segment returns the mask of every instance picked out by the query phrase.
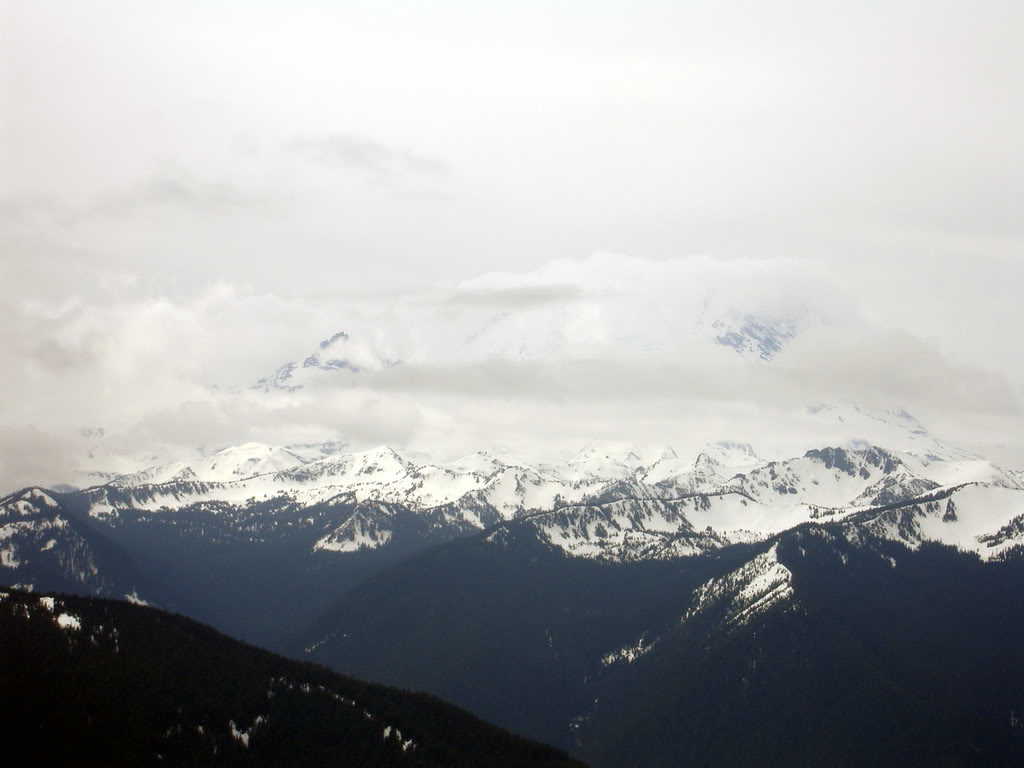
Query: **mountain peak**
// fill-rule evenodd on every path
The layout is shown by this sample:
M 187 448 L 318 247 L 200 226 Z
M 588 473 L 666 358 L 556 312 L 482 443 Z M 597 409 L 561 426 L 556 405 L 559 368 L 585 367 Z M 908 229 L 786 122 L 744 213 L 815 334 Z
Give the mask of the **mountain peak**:
M 769 361 L 800 332 L 802 324 L 795 320 L 775 318 L 746 314 L 713 321 L 711 327 L 715 333 L 714 341 L 718 344 L 732 348 L 741 356 Z
M 367 343 L 355 340 L 347 331 L 338 331 L 328 338 L 321 340 L 311 352 L 300 360 L 290 361 L 282 365 L 272 374 L 258 380 L 250 389 L 284 392 L 296 392 L 311 384 L 330 382 L 332 377 L 342 372 L 352 375 L 394 366 L 398 363 L 381 355 Z
M 346 331 L 339 331 L 327 339 L 320 342 L 319 347 L 322 350 L 326 350 L 336 342 L 340 340 L 348 341 L 350 337 Z
M 632 443 L 609 441 L 590 441 L 570 459 L 568 463 L 573 464 L 598 460 L 611 461 L 631 468 L 641 465 L 643 461 L 640 450 Z

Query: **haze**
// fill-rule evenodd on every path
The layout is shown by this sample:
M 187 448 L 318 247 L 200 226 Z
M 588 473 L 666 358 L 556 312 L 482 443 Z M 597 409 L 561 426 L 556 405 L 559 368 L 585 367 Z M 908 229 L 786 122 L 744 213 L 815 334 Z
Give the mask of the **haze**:
M 239 443 L 339 439 L 354 446 L 386 443 L 447 458 L 479 447 L 560 454 L 593 438 L 694 445 L 706 439 L 743 439 L 781 451 L 802 441 L 790 417 L 819 402 L 908 409 L 948 440 L 1017 466 L 1024 465 L 1024 308 L 1024 58 L 1019 54 L 1024 7 L 1012 2 L 784 3 L 443 3 L 60 3 L 3 0 L 0 15 L 0 338 L 6 364 L 0 385 L 0 489 L 67 479 L 97 446 L 82 430 L 104 427 L 102 459 L 111 462 Z M 403 363 L 294 397 L 264 397 L 247 387 L 343 329 L 374 359 Z M 802 331 L 773 361 L 748 360 L 708 341 L 708 322 L 749 315 L 796 321 Z

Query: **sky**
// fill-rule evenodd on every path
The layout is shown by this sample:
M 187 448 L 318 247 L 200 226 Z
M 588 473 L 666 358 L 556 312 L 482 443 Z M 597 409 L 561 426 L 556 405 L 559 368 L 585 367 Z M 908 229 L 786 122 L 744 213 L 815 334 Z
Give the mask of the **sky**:
M 67 478 L 83 462 L 98 468 L 254 440 L 284 443 L 338 439 L 357 447 L 385 443 L 446 458 L 477 448 L 563 453 L 594 438 L 695 445 L 706 439 L 745 439 L 784 452 L 821 436 L 794 417 L 811 404 L 841 402 L 909 410 L 950 441 L 1024 467 L 1024 308 L 1024 58 L 1019 53 L 1024 6 L 1013 2 L 653 2 L 436 2 L 0 2 L 0 434 L 0 489 Z M 343 329 L 367 360 L 403 362 L 287 397 L 261 396 L 248 386 Z M 791 324 L 800 332 L 774 361 L 746 360 L 712 343 L 712 325 L 751 315 Z

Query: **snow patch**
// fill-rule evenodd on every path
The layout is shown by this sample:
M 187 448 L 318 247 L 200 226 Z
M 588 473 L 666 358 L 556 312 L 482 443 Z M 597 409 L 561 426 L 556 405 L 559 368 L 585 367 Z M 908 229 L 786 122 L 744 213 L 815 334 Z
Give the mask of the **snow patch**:
M 623 646 L 607 653 L 601 658 L 601 667 L 609 667 L 621 662 L 632 663 L 650 651 L 656 645 L 657 640 L 646 642 L 646 635 L 642 635 L 637 642 Z
M 327 551 L 345 553 L 378 548 L 389 544 L 392 534 L 388 513 L 380 506 L 370 509 L 357 509 L 340 525 L 328 534 L 317 540 L 313 547 L 313 551 Z
M 17 568 L 21 565 L 21 561 L 17 557 L 15 547 L 13 541 L 4 548 L 0 550 L 0 566 L 13 569 Z
M 34 488 L 23 496 L 22 498 L 32 499 L 40 502 L 47 507 L 52 508 L 58 507 L 58 503 L 48 494 L 38 488 Z
M 724 576 L 710 580 L 694 591 L 692 606 L 682 618 L 683 622 L 703 613 L 712 607 L 724 603 L 726 607 L 723 623 L 727 626 L 740 626 L 748 623 L 754 618 L 775 606 L 792 601 L 794 593 L 792 586 L 792 573 L 778 560 L 777 541 L 768 551 L 757 556 L 743 566 Z
M 236 724 L 233 720 L 229 721 L 229 725 L 232 737 L 241 743 L 243 747 L 248 748 L 251 734 L 258 727 L 266 720 L 262 715 L 255 717 L 252 724 L 247 730 L 243 731 L 237 728 Z
M 383 730 L 383 739 L 385 742 L 392 738 L 401 745 L 402 751 L 405 752 L 411 748 L 415 748 L 415 742 L 411 739 L 403 740 L 402 735 L 400 730 L 388 724 Z

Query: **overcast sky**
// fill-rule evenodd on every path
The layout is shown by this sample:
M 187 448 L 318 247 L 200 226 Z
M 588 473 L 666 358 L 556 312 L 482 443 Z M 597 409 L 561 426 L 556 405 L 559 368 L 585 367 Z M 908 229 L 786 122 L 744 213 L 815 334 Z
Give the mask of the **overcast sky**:
M 1024 6 L 1018 2 L 613 2 L 419 3 L 387 2 L 57 2 L 0 0 L 0 341 L 5 365 L 0 388 L 0 488 L 66 475 L 92 445 L 79 430 L 104 426 L 104 456 L 215 447 L 252 438 L 285 442 L 334 436 L 358 446 L 386 442 L 447 456 L 488 442 L 520 451 L 610 437 L 676 443 L 716 436 L 757 440 L 783 432 L 795 408 L 837 400 L 910 409 L 950 439 L 1024 463 L 1024 308 L 1024 57 L 1020 53 Z M 379 357 L 402 358 L 404 366 L 287 402 L 237 391 L 343 328 Z M 731 359 L 699 345 L 710 313 L 802 318 L 806 331 L 771 365 Z

